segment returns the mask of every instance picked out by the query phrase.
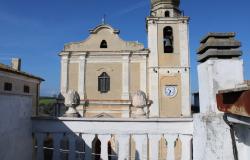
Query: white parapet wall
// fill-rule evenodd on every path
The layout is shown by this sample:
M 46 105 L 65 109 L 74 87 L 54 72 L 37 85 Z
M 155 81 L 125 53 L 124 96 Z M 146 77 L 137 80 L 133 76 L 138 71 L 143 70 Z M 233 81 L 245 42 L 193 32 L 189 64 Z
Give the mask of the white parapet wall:
M 204 62 L 198 65 L 199 88 L 200 108 L 200 114 L 195 114 L 194 117 L 194 160 L 234 160 L 233 150 L 232 143 L 229 126 L 225 122 L 223 118 L 223 113 L 218 110 L 217 106 L 216 95 L 220 89 L 222 90 L 234 88 L 238 85 L 244 83 L 243 66 L 243 60 L 238 58 L 224 59 L 211 58 Z
M 223 113 L 219 114 L 195 114 L 194 117 L 194 126 L 193 147 L 194 145 L 193 152 L 193 159 L 196 160 L 234 160 L 232 145 L 232 141 L 231 139 L 229 126 L 224 122 L 223 117 Z
M 32 130 L 31 126 L 32 106 L 32 97 L 28 96 L 24 96 L 5 94 L 7 95 L 0 95 L 0 100 L 1 104 L 0 106 L 1 110 L 0 123 L 0 160 L 32 160 Z
M 231 59 L 210 59 L 205 62 L 198 65 L 198 73 L 199 85 L 200 107 L 200 112 L 205 114 L 214 113 L 220 113 L 217 108 L 216 95 L 220 89 L 221 90 L 222 90 L 234 88 L 238 85 L 244 83 L 243 64 L 243 60 L 242 60 L 238 58 L 233 58 Z
M 192 118 L 164 118 L 142 119 L 130 119 L 122 118 L 124 119 L 101 118 L 97 119 L 75 118 L 52 118 L 34 117 L 32 121 L 32 128 L 37 144 L 37 159 L 43 159 L 44 153 L 43 155 L 44 148 L 43 143 L 47 135 L 52 135 L 54 148 L 53 153 L 53 158 L 58 159 L 60 155 L 60 142 L 63 136 L 69 138 L 69 160 L 73 160 L 76 154 L 75 149 L 75 141 L 80 138 L 85 142 L 84 147 L 84 157 L 88 160 L 93 156 L 93 143 L 96 136 L 101 141 L 101 147 L 100 158 L 103 160 L 108 160 L 108 148 L 107 144 L 111 137 L 115 137 L 115 141 L 118 145 L 114 151 L 116 152 L 116 156 L 119 160 L 130 159 L 139 159 L 144 160 L 148 159 L 153 160 L 160 160 L 158 156 L 160 152 L 159 143 L 160 139 L 164 138 L 167 144 L 167 155 L 166 159 L 171 160 L 175 160 L 175 144 L 178 138 L 181 142 L 181 152 L 180 154 L 181 160 L 191 160 L 192 154 L 191 150 L 193 127 L 193 122 Z M 134 140 L 136 155 L 131 155 L 130 151 L 131 147 L 131 143 L 130 138 Z

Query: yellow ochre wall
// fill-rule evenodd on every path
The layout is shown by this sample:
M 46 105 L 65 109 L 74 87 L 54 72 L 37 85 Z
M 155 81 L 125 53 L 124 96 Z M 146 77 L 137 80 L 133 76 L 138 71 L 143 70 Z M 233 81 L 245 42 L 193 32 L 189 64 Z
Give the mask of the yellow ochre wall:
M 85 75 L 86 80 L 85 85 L 86 83 L 86 91 L 87 99 L 102 100 L 119 100 L 121 99 L 122 89 L 122 64 L 120 63 L 87 63 L 86 66 L 86 77 Z M 110 77 L 110 91 L 107 93 L 105 93 L 103 94 L 98 91 L 98 76 L 99 76 L 104 72 L 106 72 Z

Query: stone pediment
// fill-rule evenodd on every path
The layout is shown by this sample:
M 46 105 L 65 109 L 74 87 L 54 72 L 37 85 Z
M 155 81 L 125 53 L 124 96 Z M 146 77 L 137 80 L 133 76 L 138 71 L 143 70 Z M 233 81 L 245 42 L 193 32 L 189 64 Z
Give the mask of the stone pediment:
M 89 36 L 86 40 L 79 42 L 73 42 L 65 45 L 64 50 L 65 51 L 72 51 L 85 52 L 89 52 L 94 51 L 92 52 L 104 51 L 111 52 L 116 51 L 136 51 L 143 50 L 144 48 L 143 44 L 136 42 L 131 42 L 122 40 L 119 36 L 119 30 L 117 30 L 106 24 L 103 24 L 98 26 L 92 30 L 90 30 L 90 34 Z M 102 41 L 106 41 L 107 43 L 107 48 L 101 48 L 100 46 Z

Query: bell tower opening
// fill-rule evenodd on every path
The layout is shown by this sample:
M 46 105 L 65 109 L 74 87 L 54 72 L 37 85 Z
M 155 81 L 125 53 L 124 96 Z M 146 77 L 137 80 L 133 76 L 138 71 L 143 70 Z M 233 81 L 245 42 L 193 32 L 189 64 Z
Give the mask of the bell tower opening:
M 163 37 L 164 39 L 163 38 L 164 53 L 173 53 L 173 31 L 172 27 L 168 26 L 164 28 L 163 33 Z
M 169 11 L 165 11 L 165 17 L 170 17 L 170 12 Z

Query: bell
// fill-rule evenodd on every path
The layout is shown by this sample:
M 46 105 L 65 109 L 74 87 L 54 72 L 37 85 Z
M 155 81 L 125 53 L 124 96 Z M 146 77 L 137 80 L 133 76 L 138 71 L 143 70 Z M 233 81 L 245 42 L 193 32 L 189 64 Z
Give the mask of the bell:
M 164 41 L 164 46 L 167 47 L 172 47 L 172 44 L 170 39 L 169 38 L 165 38 Z

